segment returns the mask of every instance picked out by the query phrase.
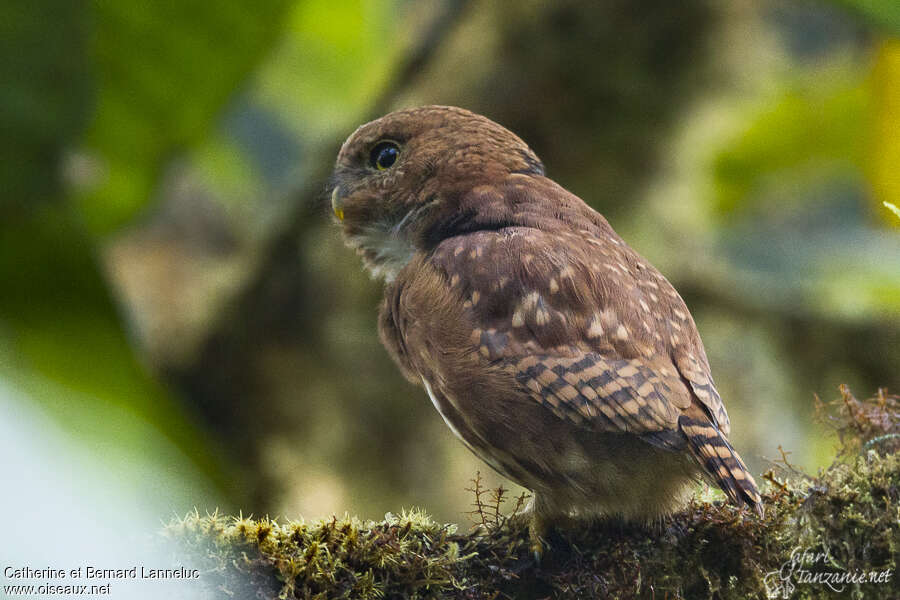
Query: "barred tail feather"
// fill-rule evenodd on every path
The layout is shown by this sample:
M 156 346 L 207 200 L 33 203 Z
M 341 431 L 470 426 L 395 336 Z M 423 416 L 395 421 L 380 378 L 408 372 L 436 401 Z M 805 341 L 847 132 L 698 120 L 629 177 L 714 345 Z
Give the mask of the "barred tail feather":
M 698 419 L 683 414 L 678 421 L 680 429 L 687 437 L 691 451 L 710 476 L 725 493 L 731 502 L 737 505 L 746 504 L 752 508 L 762 517 L 763 513 L 762 499 L 754 480 L 740 457 L 720 431 L 708 419 Z

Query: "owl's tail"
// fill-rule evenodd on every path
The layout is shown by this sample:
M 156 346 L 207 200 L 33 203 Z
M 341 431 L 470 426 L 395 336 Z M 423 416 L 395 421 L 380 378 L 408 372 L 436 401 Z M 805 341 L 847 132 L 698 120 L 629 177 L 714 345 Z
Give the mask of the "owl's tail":
M 764 515 L 762 500 L 754 479 L 738 454 L 714 424 L 704 417 L 697 418 L 683 414 L 679 419 L 679 427 L 686 436 L 693 455 L 704 467 L 708 474 L 725 493 L 731 502 L 737 505 L 746 504 L 755 510 L 760 517 Z

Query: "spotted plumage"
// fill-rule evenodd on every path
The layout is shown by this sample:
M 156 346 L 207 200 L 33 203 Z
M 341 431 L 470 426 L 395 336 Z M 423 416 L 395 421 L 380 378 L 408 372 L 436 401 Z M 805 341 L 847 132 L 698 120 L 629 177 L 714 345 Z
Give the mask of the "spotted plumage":
M 669 282 L 620 238 L 601 215 L 544 175 L 543 165 L 523 141 L 495 123 L 461 109 L 435 106 L 396 112 L 359 128 L 342 146 L 333 177 L 332 205 L 349 243 L 357 249 L 369 271 L 387 281 L 378 327 L 383 342 L 409 380 L 422 384 L 447 425 L 474 452 L 495 469 L 535 492 L 533 531 L 560 517 L 614 515 L 637 520 L 655 519 L 680 505 L 687 483 L 700 476 L 716 482 L 731 500 L 761 510 L 760 497 L 751 475 L 727 440 L 731 424 L 712 379 L 703 346 L 687 307 Z

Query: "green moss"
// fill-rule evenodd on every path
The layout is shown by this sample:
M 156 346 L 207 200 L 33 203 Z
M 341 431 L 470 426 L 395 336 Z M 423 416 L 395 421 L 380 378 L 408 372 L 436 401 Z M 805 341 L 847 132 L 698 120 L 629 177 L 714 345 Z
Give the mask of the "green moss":
M 782 478 L 772 470 L 766 474 L 766 516 L 762 519 L 734 506 L 698 501 L 659 525 L 647 528 L 606 521 L 577 532 L 557 534 L 539 566 L 531 556 L 524 518 L 504 518 L 493 504 L 502 501 L 502 492 L 487 502 L 479 501 L 480 524 L 473 532 L 459 533 L 454 525 L 435 524 L 424 512 L 414 510 L 373 523 L 348 517 L 312 522 L 287 522 L 194 514 L 171 524 L 166 529 L 204 569 L 210 597 L 259 598 L 583 598 L 588 597 L 722 599 L 766 598 L 766 575 L 787 564 L 796 548 L 821 556 L 805 568 L 813 575 L 890 571 L 890 581 L 881 583 L 844 583 L 842 597 L 893 598 L 897 583 L 894 577 L 900 543 L 900 456 L 889 443 L 898 432 L 897 399 L 880 393 L 878 398 L 853 405 L 846 395 L 839 401 L 837 414 L 827 413 L 843 441 L 836 463 L 815 477 Z M 825 598 L 837 596 L 824 582 L 802 583 L 796 571 L 791 598 Z M 780 471 L 792 471 L 786 463 Z

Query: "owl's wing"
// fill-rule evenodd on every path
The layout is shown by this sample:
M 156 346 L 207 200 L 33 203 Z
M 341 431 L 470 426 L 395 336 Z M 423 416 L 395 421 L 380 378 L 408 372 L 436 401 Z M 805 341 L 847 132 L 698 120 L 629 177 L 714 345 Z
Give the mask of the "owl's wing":
M 534 399 L 549 409 L 559 417 L 590 429 L 613 432 L 628 432 L 639 434 L 653 444 L 671 448 L 683 448 L 687 440 L 678 433 L 678 419 L 689 406 L 692 401 L 683 384 L 664 375 L 641 359 L 621 359 L 606 357 L 596 353 L 585 353 L 569 357 L 538 354 L 508 359 L 517 381 L 528 389 Z
M 514 363 L 516 380 L 531 392 L 533 398 L 562 418 L 595 430 L 629 432 L 635 433 L 647 442 L 663 448 L 678 450 L 688 447 L 712 478 L 735 503 L 747 502 L 761 512 L 760 497 L 752 477 L 741 459 L 724 436 L 690 395 L 684 385 L 659 372 L 640 359 L 611 359 L 590 353 L 573 357 L 559 357 L 535 355 L 522 358 Z
M 477 231 L 445 240 L 431 257 L 465 308 L 478 351 L 486 360 L 503 363 L 535 399 L 563 418 L 592 428 L 658 434 L 677 428 L 677 418 L 696 400 L 723 434 L 728 432 L 728 417 L 712 381 L 703 347 L 687 308 L 667 280 L 626 245 L 603 220 L 604 229 L 590 221 L 570 231 L 552 231 L 528 227 L 511 227 L 490 231 Z
M 534 228 L 516 227 L 498 231 L 474 232 L 452 239 L 431 257 L 446 275 L 452 291 L 458 294 L 472 327 L 479 355 L 511 372 L 531 397 L 561 418 L 592 430 L 635 433 L 658 445 L 671 448 L 683 448 L 687 440 L 678 430 L 678 421 L 695 399 L 709 403 L 709 412 L 718 422 L 724 409 L 707 374 L 702 346 L 682 348 L 676 344 L 690 345 L 694 324 L 679 297 L 665 294 L 672 287 L 651 267 L 641 260 L 641 269 L 625 265 L 640 259 L 623 243 L 598 247 L 584 231 L 580 238 Z M 646 292 L 634 278 L 640 276 L 653 283 L 655 291 Z M 672 311 L 685 317 L 683 324 L 676 321 Z M 666 308 L 656 313 L 643 307 Z M 615 263 L 615 270 L 603 267 Z
M 501 184 L 477 188 L 461 200 L 459 220 L 440 233 L 443 241 L 437 245 L 429 261 L 444 272 L 451 287 L 466 307 L 475 328 L 480 332 L 479 351 L 489 359 L 523 365 L 515 376 L 561 416 L 568 413 L 573 420 L 583 419 L 590 403 L 604 403 L 605 411 L 597 406 L 593 420 L 632 431 L 662 429 L 673 426 L 680 411 L 685 411 L 694 399 L 716 427 L 727 437 L 730 422 L 712 378 L 703 346 L 687 307 L 669 282 L 617 235 L 601 215 L 549 179 L 513 175 Z M 572 397 L 571 403 L 545 389 L 534 389 L 544 381 Z M 589 394 L 582 400 L 572 391 Z M 558 371 L 558 383 L 550 379 Z M 553 408 L 553 398 L 561 403 Z M 600 386 L 587 385 L 592 380 Z

